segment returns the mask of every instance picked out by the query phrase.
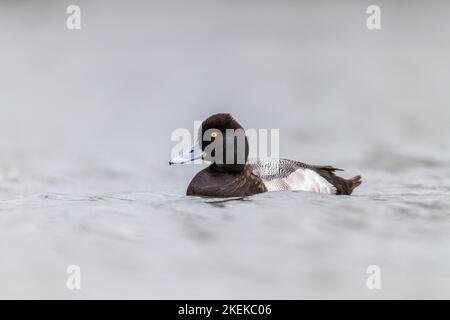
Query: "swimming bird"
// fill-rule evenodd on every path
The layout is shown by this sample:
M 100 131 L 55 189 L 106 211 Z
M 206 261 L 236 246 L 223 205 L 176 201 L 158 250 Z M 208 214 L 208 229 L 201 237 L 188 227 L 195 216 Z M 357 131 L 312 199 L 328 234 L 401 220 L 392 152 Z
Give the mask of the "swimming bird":
M 297 190 L 340 195 L 350 195 L 354 189 L 361 184 L 361 176 L 357 175 L 349 179 L 345 179 L 336 175 L 336 171 L 344 171 L 333 166 L 311 165 L 292 160 L 282 159 L 248 159 L 249 150 L 248 139 L 242 126 L 228 113 L 217 113 L 204 120 L 199 130 L 199 142 L 188 152 L 171 160 L 168 164 L 179 164 L 188 163 L 200 158 L 210 162 L 209 166 L 195 175 L 187 189 L 187 196 L 222 197 L 242 197 L 270 191 Z

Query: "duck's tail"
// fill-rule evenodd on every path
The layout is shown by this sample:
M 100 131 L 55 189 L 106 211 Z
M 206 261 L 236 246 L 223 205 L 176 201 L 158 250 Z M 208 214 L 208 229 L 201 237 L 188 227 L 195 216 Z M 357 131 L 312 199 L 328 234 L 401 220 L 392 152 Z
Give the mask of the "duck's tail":
M 356 187 L 358 187 L 362 182 L 360 175 L 355 176 L 350 179 L 345 179 L 336 175 L 334 171 L 342 171 L 344 170 L 329 166 L 314 166 L 315 171 L 319 174 L 324 178 L 336 188 L 336 195 L 350 195 Z
M 355 176 L 350 179 L 346 180 L 348 183 L 351 190 L 352 191 L 362 183 L 362 177 L 360 175 L 356 175 L 358 176 Z

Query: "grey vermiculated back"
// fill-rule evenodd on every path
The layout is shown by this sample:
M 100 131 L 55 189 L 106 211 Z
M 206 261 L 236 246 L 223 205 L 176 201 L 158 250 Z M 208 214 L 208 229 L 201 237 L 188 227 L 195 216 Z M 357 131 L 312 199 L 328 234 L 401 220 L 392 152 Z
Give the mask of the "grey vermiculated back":
M 265 159 L 249 159 L 248 164 L 251 166 L 253 174 L 258 175 L 261 179 L 269 181 L 275 179 L 281 179 L 287 177 L 294 172 L 299 169 L 311 169 L 312 166 L 297 161 L 286 159 L 276 159 L 269 158 Z

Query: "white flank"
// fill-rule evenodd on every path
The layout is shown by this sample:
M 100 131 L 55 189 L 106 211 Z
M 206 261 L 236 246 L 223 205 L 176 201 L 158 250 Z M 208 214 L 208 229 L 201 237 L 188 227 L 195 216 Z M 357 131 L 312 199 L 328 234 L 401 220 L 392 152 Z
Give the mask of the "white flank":
M 268 190 L 269 191 L 292 190 L 315 192 L 331 194 L 334 194 L 336 191 L 335 187 L 331 184 L 328 181 L 312 170 L 308 169 L 304 169 L 300 168 L 284 178 L 278 178 L 270 180 L 263 180 L 264 183 Z

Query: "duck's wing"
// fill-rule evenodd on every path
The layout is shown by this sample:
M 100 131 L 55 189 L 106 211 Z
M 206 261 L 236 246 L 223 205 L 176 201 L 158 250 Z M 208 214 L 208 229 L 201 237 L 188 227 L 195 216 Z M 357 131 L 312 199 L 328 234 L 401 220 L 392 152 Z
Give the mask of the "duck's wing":
M 332 194 L 351 194 L 352 190 L 361 183 L 360 175 L 348 180 L 337 176 L 333 173 L 339 169 L 329 166 L 320 166 L 310 165 L 296 161 L 285 159 L 269 159 L 249 159 L 248 163 L 252 169 L 252 173 L 262 179 L 268 191 L 291 190 L 311 191 L 316 192 Z
M 309 191 L 332 194 L 336 194 L 336 188 L 323 177 L 317 173 L 313 166 L 296 161 L 285 159 L 249 159 L 248 163 L 251 167 L 252 173 L 262 179 L 268 191 L 293 190 Z
M 291 160 L 283 159 L 279 159 L 265 158 L 263 159 L 249 159 L 248 162 L 252 170 L 252 173 L 263 179 L 268 181 L 278 179 L 283 179 L 287 177 L 299 169 L 307 169 L 311 167 L 306 164 Z

